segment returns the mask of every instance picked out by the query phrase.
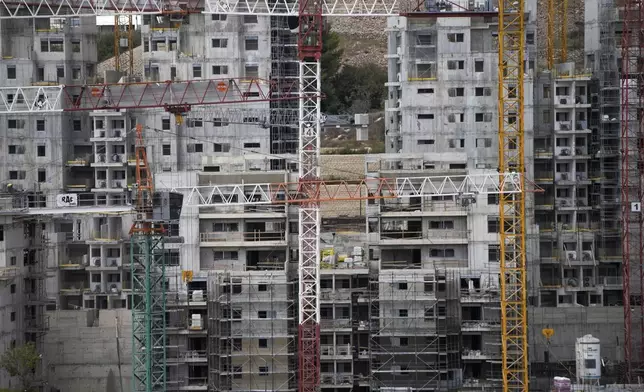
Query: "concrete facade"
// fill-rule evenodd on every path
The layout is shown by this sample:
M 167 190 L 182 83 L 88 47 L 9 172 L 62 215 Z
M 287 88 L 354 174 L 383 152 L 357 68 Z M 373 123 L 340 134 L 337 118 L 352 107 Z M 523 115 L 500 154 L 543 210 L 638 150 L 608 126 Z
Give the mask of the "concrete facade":
M 420 15 L 388 19 L 389 64 L 388 99 L 386 103 L 386 154 L 366 157 L 366 173 L 368 177 L 415 177 L 433 175 L 457 175 L 495 173 L 498 163 L 498 57 L 496 17 L 473 15 L 469 17 L 430 17 Z M 472 199 L 436 197 L 425 200 L 384 200 L 367 207 L 367 228 L 369 240 L 369 259 L 378 266 L 381 274 L 403 274 L 409 270 L 457 271 L 443 286 L 455 286 L 447 312 L 437 312 L 442 322 L 452 325 L 445 344 L 439 348 L 448 358 L 443 388 L 461 388 L 465 390 L 501 389 L 499 293 L 498 197 L 491 196 Z M 526 32 L 527 36 L 525 94 L 526 169 L 532 172 L 533 91 L 536 44 L 536 2 L 527 2 Z M 423 294 L 403 284 L 407 289 L 400 292 L 412 299 Z M 405 381 L 394 379 L 387 387 L 406 387 Z M 399 332 L 414 337 L 414 328 Z M 448 341 L 450 332 L 460 337 L 452 342 Z M 528 194 L 527 206 L 533 205 L 532 197 Z M 422 301 L 416 299 L 414 307 L 421 306 Z M 427 374 L 423 374 L 424 380 L 434 380 Z M 531 225 L 527 232 L 535 233 Z M 446 333 L 436 331 L 436 337 Z M 536 255 L 529 253 L 530 261 Z
M 131 349 L 132 345 L 131 312 L 127 310 L 76 310 L 48 312 L 50 330 L 44 345 L 44 357 L 46 361 L 48 380 L 49 385 L 56 386 L 61 390 L 67 390 L 95 392 L 118 392 L 122 382 L 123 392 L 131 391 Z
M 130 214 L 96 213 L 24 217 L 12 200 L 23 190 L 31 207 L 43 207 L 42 194 L 75 193 L 86 206 L 127 206 L 134 181 L 134 127 L 141 123 L 157 187 L 296 181 L 297 101 L 248 104 L 243 109 L 226 107 L 196 109 L 181 122 L 167 112 L 97 111 L 88 114 L 0 115 L 0 131 L 7 145 L 2 160 L 3 210 L 16 210 L 0 216 L 0 351 L 32 339 L 44 354 L 38 378 L 61 390 L 107 391 L 131 388 L 131 356 L 129 242 Z M 501 382 L 499 289 L 498 199 L 441 197 L 422 200 L 386 200 L 322 205 L 323 217 L 339 218 L 352 213 L 364 221 L 365 232 L 341 239 L 333 228 L 324 228 L 321 280 L 321 389 L 326 392 L 352 388 L 362 392 L 402 388 L 422 390 L 499 390 Z M 616 96 L 617 66 L 613 25 L 601 0 L 586 2 L 586 59 L 595 79 L 563 63 L 553 74 L 536 78 L 536 0 L 527 0 L 525 115 L 527 173 L 545 192 L 528 196 L 528 236 L 530 352 L 537 390 L 547 390 L 550 377 L 573 359 L 575 338 L 590 333 L 601 340 L 608 368 L 621 360 L 622 324 L 620 259 L 617 171 L 619 100 Z M 298 227 L 296 206 L 219 206 L 185 210 L 169 219 L 167 330 L 168 390 L 294 391 L 297 387 L 297 293 Z M 434 17 L 419 14 L 388 19 L 388 73 L 386 111 L 386 154 L 322 159 L 325 178 L 370 177 L 407 177 L 496 173 L 498 162 L 498 52 L 496 16 Z M 145 16 L 141 28 L 145 79 L 151 81 L 237 78 L 286 86 L 297 78 L 296 37 L 286 18 L 188 14 L 184 16 Z M 64 20 L 0 20 L 2 64 L 0 74 L 7 86 L 94 82 L 96 24 L 92 18 Z M 477 10 L 492 10 L 494 2 L 476 1 Z M 0 376 L 0 387 L 16 387 L 15 381 Z M 553 328 L 556 334 L 547 342 L 540 330 Z M 183 282 L 181 271 L 193 271 L 192 282 Z

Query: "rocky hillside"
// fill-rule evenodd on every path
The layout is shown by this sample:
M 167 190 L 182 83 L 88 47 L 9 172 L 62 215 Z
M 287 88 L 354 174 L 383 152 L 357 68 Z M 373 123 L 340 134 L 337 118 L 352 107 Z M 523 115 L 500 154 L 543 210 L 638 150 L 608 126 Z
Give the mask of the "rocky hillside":
M 143 65 L 142 60 L 143 46 L 139 46 L 133 49 L 134 57 L 134 75 L 132 76 L 143 78 Z M 97 75 L 102 78 L 104 71 L 109 70 L 115 70 L 115 59 L 116 58 L 112 57 L 103 62 L 99 63 L 97 67 Z M 121 61 L 121 67 L 124 68 L 128 67 L 127 60 L 128 62 L 127 56 L 122 56 Z

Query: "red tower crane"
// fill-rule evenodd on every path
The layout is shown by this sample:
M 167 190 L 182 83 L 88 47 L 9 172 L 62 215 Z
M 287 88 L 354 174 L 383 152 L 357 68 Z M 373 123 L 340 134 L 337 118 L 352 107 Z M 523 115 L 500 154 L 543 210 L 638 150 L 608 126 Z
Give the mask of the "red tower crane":
M 624 354 L 626 378 L 627 382 L 634 382 L 644 373 L 644 309 L 643 293 L 644 283 L 644 220 L 641 207 L 644 200 L 644 185 L 642 175 L 644 168 L 644 38 L 644 6 L 641 0 L 625 0 L 624 4 L 623 29 L 621 47 L 622 67 L 621 80 L 621 203 L 623 290 L 624 322 Z

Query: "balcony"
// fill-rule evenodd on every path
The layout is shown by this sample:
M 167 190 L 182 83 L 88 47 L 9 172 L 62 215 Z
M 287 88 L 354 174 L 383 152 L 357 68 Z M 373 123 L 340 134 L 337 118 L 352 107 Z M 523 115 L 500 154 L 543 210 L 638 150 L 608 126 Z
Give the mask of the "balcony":
M 559 172 L 555 173 L 555 182 L 559 185 L 573 185 L 575 182 L 574 175 L 573 177 L 572 173 L 566 172 Z
M 588 125 L 588 122 L 584 120 L 577 120 L 575 123 L 575 127 L 574 132 L 577 133 L 591 133 L 591 130 Z
M 0 281 L 10 281 L 14 279 L 17 276 L 18 272 L 18 268 L 16 267 L 0 267 Z
M 491 302 L 495 302 L 499 300 L 499 289 L 497 288 L 491 287 L 487 289 L 473 289 L 461 290 L 460 294 L 461 302 L 474 303 Z
M 125 129 L 108 129 L 110 130 L 102 129 L 95 129 L 93 135 L 90 139 L 91 142 L 108 141 L 123 141 L 125 137 L 126 133 Z
M 98 231 L 92 232 L 90 239 L 86 240 L 88 244 L 96 245 L 107 244 L 111 244 L 115 245 L 119 243 L 124 239 L 120 232 L 122 230 L 118 229 L 113 231 Z
M 375 206 L 376 210 L 374 213 L 378 212 L 377 208 L 379 207 L 380 211 L 383 216 L 400 217 L 405 216 L 414 217 L 418 217 L 419 213 L 424 215 L 451 216 L 466 216 L 468 212 L 458 204 L 453 201 L 447 201 L 425 200 L 422 202 L 404 202 L 389 200 L 382 200 L 380 204 L 372 205 L 368 205 L 368 210 Z
M 122 283 L 120 282 L 107 282 L 106 285 L 106 293 L 109 295 L 120 295 L 122 290 Z
M 320 301 L 328 301 L 332 302 L 341 301 L 351 301 L 351 289 L 334 290 L 322 289 L 320 295 Z
M 352 326 L 352 320 L 347 318 L 348 319 L 321 319 L 320 323 L 320 327 L 323 329 L 344 329 L 351 328 Z
M 480 361 L 496 359 L 501 357 L 500 353 L 489 350 L 474 350 L 466 348 L 463 351 L 461 359 L 469 361 Z
M 60 290 L 60 295 L 67 296 L 74 296 L 81 295 L 84 290 L 85 290 L 84 283 L 80 282 L 76 284 L 71 284 L 63 285 L 63 286 Z
M 253 247 L 287 246 L 285 232 L 264 232 L 256 231 L 254 232 L 212 232 L 200 233 L 200 245 L 208 247 L 240 247 L 238 246 Z
M 535 147 L 534 152 L 535 159 L 552 159 L 553 155 L 553 149 L 551 148 L 536 148 Z
M 110 154 L 103 153 L 99 153 L 94 155 L 95 161 L 90 165 L 93 167 L 121 167 L 126 163 L 127 159 L 125 154 L 120 154 L 116 153 Z
M 340 385 L 353 386 L 353 373 L 320 373 L 320 384 L 325 385 Z
M 459 230 L 440 230 L 414 231 L 396 230 L 398 231 L 380 231 L 379 240 L 380 245 L 401 245 L 424 244 L 429 240 L 442 244 L 467 244 L 467 231 Z
M 606 288 L 611 289 L 609 288 L 616 289 L 622 289 L 623 287 L 623 277 L 604 277 L 601 281 L 602 285 Z
M 104 180 L 96 180 L 95 188 L 92 188 L 92 192 L 109 193 L 121 193 L 125 190 L 132 187 L 134 185 L 124 180 L 125 179 L 108 181 Z
M 551 183 L 554 181 L 555 177 L 555 173 L 551 170 L 535 170 L 534 173 L 534 178 L 536 183 Z
M 572 122 L 570 121 L 555 121 L 555 132 L 568 132 L 572 130 Z
M 562 287 L 562 281 L 560 277 L 541 277 L 539 284 L 540 289 L 557 289 Z
M 79 156 L 77 157 L 70 157 L 64 164 L 68 167 L 85 167 L 89 166 L 91 162 L 90 163 L 91 156 Z
M 564 211 L 568 210 L 570 211 L 580 209 L 591 209 L 587 200 L 588 199 L 580 198 L 575 199 L 573 198 L 567 198 L 559 197 L 555 199 L 555 204 L 559 210 L 563 210 Z M 543 197 L 543 201 L 547 201 Z M 548 205 L 545 202 L 544 205 Z
M 321 345 L 320 350 L 322 359 L 331 359 L 334 357 L 352 357 L 352 348 L 350 344 L 344 345 Z M 332 357 L 330 358 L 323 358 L 325 357 Z
M 84 269 L 89 263 L 89 258 L 86 254 L 85 257 L 71 258 L 64 259 L 60 261 L 59 265 L 59 269 L 64 270 L 80 270 Z
M 555 108 L 567 109 L 574 108 L 590 108 L 590 103 L 588 102 L 588 98 L 584 95 L 562 95 L 555 97 Z
M 500 321 L 492 321 L 472 320 L 464 321 L 462 323 L 461 330 L 464 332 L 480 332 L 495 331 L 500 329 L 501 325 Z
M 176 348 L 168 348 L 166 352 L 166 357 L 168 362 L 177 363 L 207 363 L 207 350 L 196 350 L 184 351 L 180 349 Z
M 84 182 L 80 182 L 80 180 L 77 180 L 77 182 L 72 184 L 67 184 L 65 187 L 66 191 L 71 192 L 88 192 L 91 190 L 92 186 L 92 181 L 90 180 L 85 180 Z
M 592 71 L 589 69 L 576 69 L 564 68 L 566 69 L 554 70 L 552 71 L 554 76 L 558 82 L 573 81 L 573 80 L 582 81 L 589 81 L 592 77 Z
M 557 148 L 555 152 L 556 152 L 557 158 L 559 160 L 586 159 L 590 159 L 590 156 L 585 148 L 581 147 L 574 148 L 566 147 L 561 148 Z

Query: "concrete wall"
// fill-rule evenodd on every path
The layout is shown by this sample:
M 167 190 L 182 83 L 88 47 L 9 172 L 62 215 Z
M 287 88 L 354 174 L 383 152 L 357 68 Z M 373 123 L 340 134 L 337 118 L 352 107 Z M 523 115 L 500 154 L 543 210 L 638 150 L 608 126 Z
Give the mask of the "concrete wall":
M 118 329 L 123 381 L 123 392 L 129 392 L 131 385 L 131 310 L 101 310 L 97 312 L 90 310 L 81 311 L 62 311 L 48 312 L 50 327 L 45 340 L 43 360 L 45 365 L 49 386 L 64 391 L 105 392 L 120 392 L 116 334 Z
M 624 339 L 623 316 L 623 307 L 577 307 L 573 308 L 529 308 L 530 362 L 542 362 L 544 358 L 544 352 L 548 350 L 546 341 L 541 332 L 544 328 L 554 328 L 554 334 L 551 338 L 549 348 L 551 362 L 570 361 L 575 359 L 574 345 L 577 338 L 589 334 L 601 340 L 601 356 L 610 360 L 619 360 L 623 359 L 622 347 Z

